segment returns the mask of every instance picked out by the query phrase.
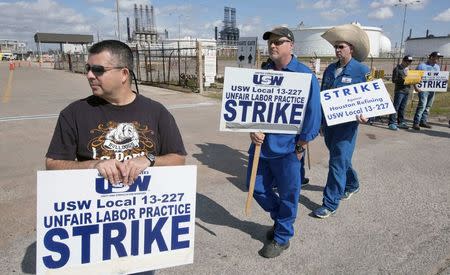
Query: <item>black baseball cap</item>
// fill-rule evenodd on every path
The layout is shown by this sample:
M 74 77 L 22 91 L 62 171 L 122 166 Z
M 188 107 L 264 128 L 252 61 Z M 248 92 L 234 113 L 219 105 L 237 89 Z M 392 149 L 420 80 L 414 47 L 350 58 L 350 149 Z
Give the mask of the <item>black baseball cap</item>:
M 443 57 L 443 55 L 436 51 L 432 52 L 429 56 L 430 58 L 433 57 Z
M 404 61 L 412 62 L 413 61 L 413 57 L 409 55 L 405 55 L 403 58 L 403 62 Z
M 269 31 L 265 32 L 263 35 L 263 40 L 268 40 L 271 34 L 274 34 L 279 36 L 286 37 L 293 42 L 294 42 L 294 36 L 292 32 L 288 28 L 284 27 L 277 27 Z

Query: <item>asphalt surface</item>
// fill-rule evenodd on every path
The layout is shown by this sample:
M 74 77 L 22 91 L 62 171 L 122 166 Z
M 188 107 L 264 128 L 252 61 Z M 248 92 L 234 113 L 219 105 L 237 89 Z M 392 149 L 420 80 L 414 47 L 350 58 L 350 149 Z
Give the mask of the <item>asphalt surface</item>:
M 212 98 L 140 85 L 141 93 L 161 102 L 168 107 L 177 120 L 188 152 L 187 163 L 198 165 L 198 175 L 195 252 L 194 264 L 158 270 L 157 274 L 395 274 L 450 274 L 450 132 L 448 121 L 433 119 L 433 128 L 419 131 L 407 130 L 391 131 L 382 123 L 360 126 L 358 142 L 353 161 L 361 182 L 361 191 L 349 200 L 342 202 L 336 214 L 324 221 L 313 217 L 310 212 L 320 205 L 328 168 L 328 155 L 322 138 L 318 137 L 311 145 L 311 170 L 306 171 L 311 183 L 302 189 L 297 221 L 295 225 L 296 234 L 291 241 L 291 247 L 277 259 L 264 259 L 256 253 L 263 245 L 265 234 L 272 224 L 267 214 L 254 202 L 251 217 L 245 217 L 244 210 L 246 196 L 245 183 L 249 134 L 219 132 L 220 101 Z M 90 95 L 90 90 L 84 75 L 35 67 L 24 64 L 11 75 L 5 62 L 0 64 L 0 85 L 2 99 L 0 107 L 0 262 L 0 274 L 35 274 L 36 224 L 36 171 L 44 169 L 44 157 L 60 110 L 72 101 Z

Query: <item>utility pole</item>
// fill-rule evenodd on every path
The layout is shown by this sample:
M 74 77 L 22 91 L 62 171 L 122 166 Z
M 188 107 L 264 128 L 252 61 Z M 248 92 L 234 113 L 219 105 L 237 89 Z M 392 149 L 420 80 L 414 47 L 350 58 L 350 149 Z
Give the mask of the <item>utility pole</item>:
M 121 40 L 120 29 L 120 24 L 119 9 L 119 0 L 116 0 L 116 5 L 117 21 L 118 37 L 119 42 Z
M 409 5 L 413 5 L 417 3 L 421 3 L 421 0 L 410 1 L 406 0 L 398 0 L 398 3 L 393 6 L 404 6 L 404 10 L 403 19 L 402 29 L 400 45 L 399 52 L 397 60 L 397 64 L 399 64 L 402 53 L 403 41 L 405 24 L 406 18 L 406 14 L 407 6 Z

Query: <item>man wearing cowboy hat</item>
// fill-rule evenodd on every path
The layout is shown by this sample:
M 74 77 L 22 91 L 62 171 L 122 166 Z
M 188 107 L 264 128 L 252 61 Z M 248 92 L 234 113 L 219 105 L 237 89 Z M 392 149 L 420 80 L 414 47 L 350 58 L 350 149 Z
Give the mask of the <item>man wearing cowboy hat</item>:
M 319 132 L 322 114 L 320 104 L 320 88 L 317 79 L 309 68 L 298 61 L 292 54 L 294 39 L 293 33 L 288 28 L 279 27 L 264 33 L 263 39 L 267 40 L 271 62 L 267 63 L 265 69 L 305 73 L 312 74 L 308 101 L 306 106 L 302 129 L 298 135 L 290 134 L 250 133 L 252 143 L 249 150 L 249 163 L 253 163 L 255 145 L 262 145 L 255 183 L 254 198 L 263 209 L 269 213 L 274 222 L 273 227 L 268 231 L 266 236 L 268 241 L 258 253 L 265 258 L 273 258 L 278 256 L 290 246 L 289 240 L 294 236 L 294 223 L 296 218 L 301 184 L 300 163 L 307 143 L 315 138 Z M 248 165 L 247 187 L 248 186 L 252 166 Z M 273 191 L 273 187 L 277 187 L 278 195 Z
M 413 129 L 420 130 L 420 127 L 428 128 L 432 128 L 432 126 L 428 124 L 427 120 L 432 105 L 434 101 L 435 92 L 421 91 L 417 86 L 413 86 L 418 93 L 419 100 L 415 114 L 413 124 Z M 417 66 L 416 70 L 431 71 L 440 71 L 440 66 L 437 64 L 439 60 L 443 55 L 436 51 L 434 51 L 429 55 L 426 63 L 422 63 Z
M 317 218 L 325 218 L 336 212 L 341 199 L 348 199 L 350 196 L 359 191 L 359 183 L 356 172 L 352 167 L 351 163 L 357 135 L 358 123 L 368 122 L 363 116 L 357 116 L 357 121 L 349 122 L 332 126 L 327 126 L 324 118 L 323 121 L 323 132 L 326 145 L 330 152 L 329 167 L 327 182 L 324 190 L 323 205 L 312 212 Z M 352 24 L 347 24 L 332 28 L 324 33 L 322 37 L 335 47 L 335 53 L 338 60 L 336 63 L 330 64 L 324 72 L 321 90 L 326 90 L 368 81 L 367 80 L 370 74 L 369 68 L 365 65 L 361 63 L 368 55 L 370 46 L 368 37 L 364 30 L 357 26 Z

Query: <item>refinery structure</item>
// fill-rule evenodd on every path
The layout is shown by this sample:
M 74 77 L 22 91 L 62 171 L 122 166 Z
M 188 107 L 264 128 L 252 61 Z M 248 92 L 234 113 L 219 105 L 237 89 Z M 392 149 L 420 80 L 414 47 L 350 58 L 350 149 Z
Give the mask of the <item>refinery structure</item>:
M 130 19 L 131 18 L 127 17 L 127 41 L 137 43 L 141 42 L 156 43 L 161 38 L 157 31 L 155 23 L 154 7 L 151 4 L 150 9 L 147 4 L 145 7 L 139 4 L 139 9 L 137 5 L 138 4 L 134 4 L 134 28 L 131 33 Z

